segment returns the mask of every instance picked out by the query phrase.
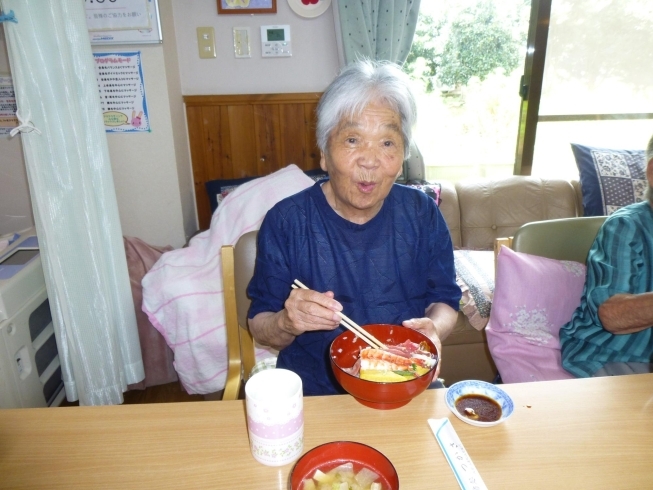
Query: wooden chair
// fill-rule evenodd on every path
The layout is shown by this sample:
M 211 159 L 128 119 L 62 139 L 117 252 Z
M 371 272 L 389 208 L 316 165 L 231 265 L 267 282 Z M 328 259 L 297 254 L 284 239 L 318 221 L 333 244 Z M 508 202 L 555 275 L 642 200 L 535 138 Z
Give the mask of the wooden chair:
M 222 400 L 234 400 L 238 399 L 241 389 L 256 361 L 254 343 L 252 336 L 248 329 L 247 322 L 247 316 L 250 304 L 246 291 L 249 282 L 253 274 L 256 255 L 256 245 L 257 231 L 252 231 L 241 236 L 235 246 L 228 245 L 221 248 L 223 285 L 224 289 L 224 303 L 228 356 L 228 369 L 226 382 Z
M 570 260 L 585 264 L 589 250 L 599 230 L 606 218 L 604 215 L 597 217 L 580 217 L 532 222 L 521 226 L 512 237 L 496 239 L 494 248 L 495 254 L 495 261 L 502 245 L 506 245 L 515 251 L 560 260 Z

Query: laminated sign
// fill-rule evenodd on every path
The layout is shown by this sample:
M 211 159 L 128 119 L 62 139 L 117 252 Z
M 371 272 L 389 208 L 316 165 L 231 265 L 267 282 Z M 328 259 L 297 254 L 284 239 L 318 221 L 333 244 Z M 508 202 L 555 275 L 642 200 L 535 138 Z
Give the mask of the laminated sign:
M 16 114 L 17 107 L 12 77 L 8 76 L 0 76 L 0 135 L 5 135 L 10 133 L 12 129 L 18 126 L 19 124 Z
M 107 132 L 151 132 L 148 114 L 143 79 L 140 51 L 130 52 L 94 53 L 98 86 L 105 128 Z

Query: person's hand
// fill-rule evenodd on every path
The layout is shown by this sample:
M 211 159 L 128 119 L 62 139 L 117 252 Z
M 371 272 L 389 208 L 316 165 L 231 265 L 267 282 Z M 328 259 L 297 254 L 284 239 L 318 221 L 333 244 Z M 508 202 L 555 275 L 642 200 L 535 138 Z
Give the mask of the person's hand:
M 402 322 L 402 326 L 418 331 L 429 338 L 434 344 L 437 350 L 438 362 L 435 373 L 434 378 L 437 379 L 441 370 L 442 356 L 442 343 L 433 320 L 427 317 L 415 318 Z
M 415 318 L 402 322 L 403 326 L 419 331 L 431 339 L 437 348 L 439 358 L 435 376 L 437 378 L 440 372 L 442 363 L 442 343 L 453 330 L 458 317 L 458 312 L 448 305 L 444 303 L 432 303 L 426 310 L 426 316 L 422 318 Z
M 320 293 L 316 291 L 303 289 L 293 289 L 290 294 L 284 305 L 285 309 L 284 319 L 282 328 L 287 332 L 296 336 L 306 331 L 323 330 L 333 330 L 340 324 L 340 318 L 336 312 L 342 311 L 342 306 L 338 301 L 334 300 L 334 294 L 330 291 L 324 293 Z

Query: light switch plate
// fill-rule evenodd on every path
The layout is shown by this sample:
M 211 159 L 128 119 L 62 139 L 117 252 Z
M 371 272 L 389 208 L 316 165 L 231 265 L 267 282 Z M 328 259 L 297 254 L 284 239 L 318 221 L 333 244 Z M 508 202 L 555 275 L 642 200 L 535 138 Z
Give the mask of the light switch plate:
M 233 29 L 234 47 L 234 53 L 236 58 L 251 58 L 250 37 L 250 27 L 236 27 Z
M 199 57 L 203 59 L 212 58 L 216 57 L 214 27 L 198 27 L 196 30 L 197 34 Z

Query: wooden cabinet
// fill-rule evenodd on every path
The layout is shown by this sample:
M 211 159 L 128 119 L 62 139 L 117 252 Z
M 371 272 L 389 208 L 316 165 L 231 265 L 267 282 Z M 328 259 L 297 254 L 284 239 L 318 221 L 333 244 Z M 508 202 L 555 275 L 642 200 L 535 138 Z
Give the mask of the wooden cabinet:
M 290 93 L 283 94 L 226 95 L 184 96 L 185 103 L 196 198 L 200 229 L 208 229 L 211 217 L 210 203 L 205 188 L 205 182 L 217 179 L 232 179 L 255 176 L 264 176 L 293 163 L 303 170 L 319 168 L 320 154 L 316 144 L 315 129 L 315 110 L 321 93 Z

